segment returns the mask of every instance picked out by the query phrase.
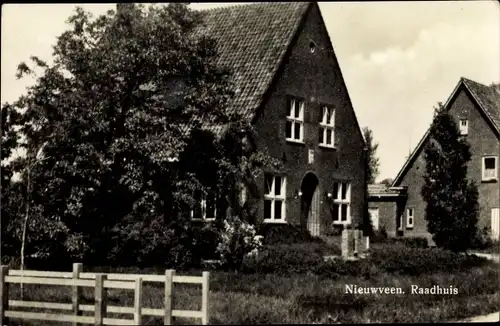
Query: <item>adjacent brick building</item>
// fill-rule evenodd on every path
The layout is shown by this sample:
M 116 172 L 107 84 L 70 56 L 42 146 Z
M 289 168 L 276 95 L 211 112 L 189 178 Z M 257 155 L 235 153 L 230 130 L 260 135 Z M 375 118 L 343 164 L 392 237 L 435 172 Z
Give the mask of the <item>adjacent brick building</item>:
M 479 206 L 480 210 L 478 226 L 490 228 L 493 239 L 499 239 L 500 187 L 499 183 L 500 167 L 499 161 L 500 151 L 500 91 L 498 86 L 486 86 L 462 77 L 444 106 L 456 120 L 462 135 L 467 138 L 471 148 L 472 158 L 468 165 L 468 178 L 476 183 L 479 193 Z M 377 207 L 381 224 L 385 225 L 389 235 L 398 235 L 406 237 L 414 237 L 421 236 L 430 238 L 427 229 L 427 223 L 425 219 L 425 203 L 420 193 L 423 182 L 423 176 L 425 172 L 425 162 L 423 151 L 424 146 L 428 140 L 428 131 L 417 146 L 393 182 L 393 187 L 400 189 L 406 189 L 406 194 L 399 194 L 392 197 L 391 201 L 399 203 L 399 209 L 386 209 L 387 203 L 381 203 L 377 196 L 380 191 L 373 188 L 369 191 L 370 201 L 369 205 L 374 211 Z
M 275 158 L 281 159 L 285 166 L 280 172 L 264 172 L 257 182 L 262 187 L 259 198 L 247 198 L 253 207 L 256 215 L 261 217 L 267 223 L 289 223 L 307 228 L 313 235 L 322 235 L 328 232 L 333 224 L 355 224 L 361 221 L 365 200 L 364 140 L 336 57 L 317 3 L 297 3 L 268 3 L 234 6 L 206 11 L 205 21 L 209 33 L 216 39 L 221 63 L 231 68 L 237 92 L 232 104 L 233 109 L 241 111 L 254 125 L 257 133 L 257 144 Z M 208 218 L 205 212 L 202 217 Z

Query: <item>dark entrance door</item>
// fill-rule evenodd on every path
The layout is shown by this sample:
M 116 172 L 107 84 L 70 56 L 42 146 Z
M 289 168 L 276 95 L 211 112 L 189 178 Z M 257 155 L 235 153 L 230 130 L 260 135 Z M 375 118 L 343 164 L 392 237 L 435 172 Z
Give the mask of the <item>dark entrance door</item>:
M 312 173 L 307 173 L 302 182 L 301 189 L 302 194 L 301 201 L 301 224 L 303 228 L 307 225 L 307 230 L 314 236 L 319 236 L 321 233 L 320 213 L 319 186 L 319 181 L 316 176 Z

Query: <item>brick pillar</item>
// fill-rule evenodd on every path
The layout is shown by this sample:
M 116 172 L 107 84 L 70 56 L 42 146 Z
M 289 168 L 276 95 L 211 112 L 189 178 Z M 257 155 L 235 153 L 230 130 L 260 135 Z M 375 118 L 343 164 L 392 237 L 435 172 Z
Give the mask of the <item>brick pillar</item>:
M 354 247 L 354 243 L 353 230 L 349 229 L 343 229 L 342 234 L 342 241 L 341 245 L 342 257 L 346 258 L 354 256 L 353 255 Z

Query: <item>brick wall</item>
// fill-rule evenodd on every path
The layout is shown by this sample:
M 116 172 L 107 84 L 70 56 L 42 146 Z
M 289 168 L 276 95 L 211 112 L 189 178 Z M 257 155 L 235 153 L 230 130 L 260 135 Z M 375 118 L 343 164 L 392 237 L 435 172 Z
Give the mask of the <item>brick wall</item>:
M 256 125 L 259 146 L 267 148 L 270 154 L 285 161 L 284 172 L 287 178 L 286 201 L 286 216 L 289 223 L 300 224 L 300 198 L 294 198 L 294 193 L 300 190 L 303 178 L 310 171 L 319 178 L 320 207 L 323 228 L 331 224 L 331 215 L 324 193 L 332 192 L 334 180 L 346 180 L 351 182 L 351 215 L 354 220 L 361 219 L 364 200 L 364 193 L 363 142 L 337 61 L 332 53 L 328 51 L 328 36 L 325 28 L 322 24 L 318 7 L 314 5 L 306 16 L 306 21 L 287 58 L 278 79 L 257 118 Z M 304 144 L 285 142 L 287 102 L 289 96 L 296 96 L 305 100 L 304 129 Z M 336 109 L 335 119 L 337 149 L 322 148 L 318 146 L 318 131 L 321 118 L 321 104 L 333 105 Z M 257 202 L 257 214 L 263 217 L 263 198 Z M 308 150 L 314 150 L 314 164 L 308 164 Z M 311 53 L 311 41 L 315 43 L 315 52 Z M 257 181 L 264 186 L 264 180 Z
M 500 142 L 498 137 L 495 133 L 482 112 L 472 99 L 467 91 L 462 88 L 450 102 L 450 113 L 456 118 L 458 123 L 460 119 L 467 119 L 469 124 L 467 139 L 471 147 L 472 158 L 468 166 L 468 177 L 476 182 L 479 192 L 479 203 L 480 207 L 479 226 L 491 226 L 491 208 L 500 207 L 500 187 L 498 181 L 494 182 L 482 182 L 482 157 L 485 155 L 494 155 L 499 156 L 500 152 Z M 420 190 L 423 183 L 423 176 L 425 172 L 425 161 L 423 151 L 421 151 L 415 161 L 401 181 L 398 185 L 403 186 L 408 186 L 408 200 L 406 208 L 414 208 L 415 212 L 415 225 L 413 229 L 405 229 L 404 235 L 409 237 L 416 236 L 428 235 L 425 218 L 425 203 L 420 194 Z M 406 211 L 404 221 L 406 222 Z

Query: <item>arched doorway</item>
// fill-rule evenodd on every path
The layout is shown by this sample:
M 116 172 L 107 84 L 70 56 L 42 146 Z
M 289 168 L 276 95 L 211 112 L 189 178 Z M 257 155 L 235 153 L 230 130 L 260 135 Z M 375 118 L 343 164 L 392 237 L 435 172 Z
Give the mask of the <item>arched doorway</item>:
M 319 236 L 321 232 L 320 213 L 320 200 L 319 181 L 317 177 L 312 173 L 307 173 L 302 181 L 301 188 L 302 195 L 301 200 L 301 224 L 303 229 L 307 228 L 308 231 L 314 236 Z

